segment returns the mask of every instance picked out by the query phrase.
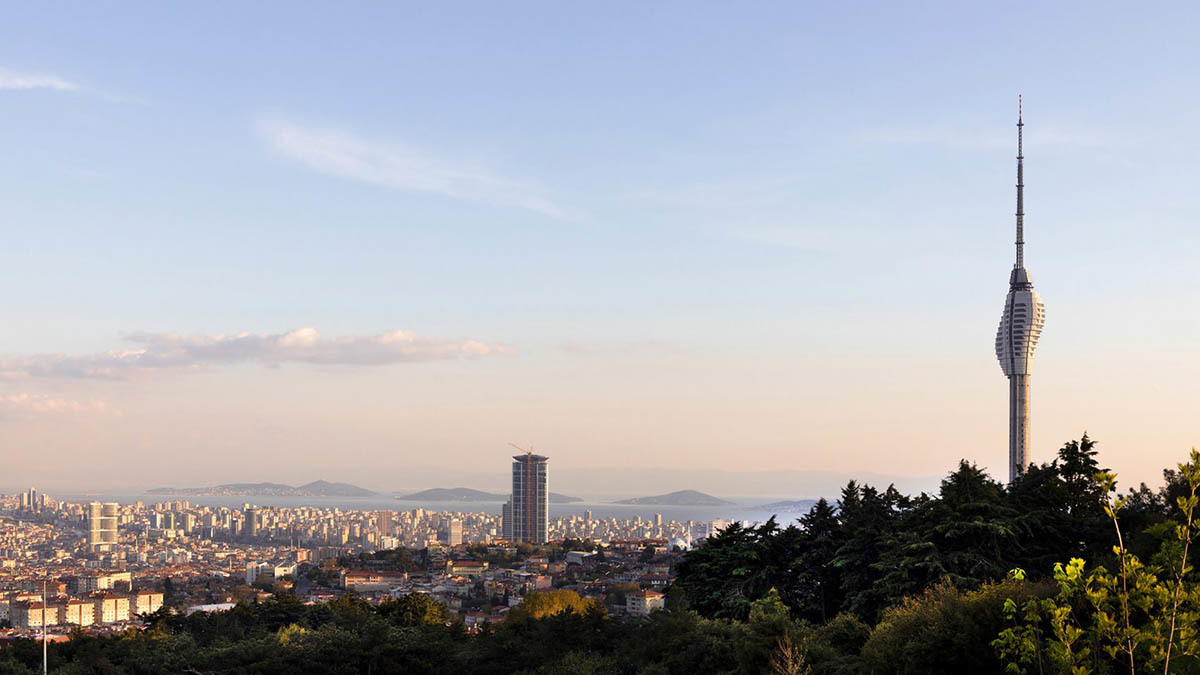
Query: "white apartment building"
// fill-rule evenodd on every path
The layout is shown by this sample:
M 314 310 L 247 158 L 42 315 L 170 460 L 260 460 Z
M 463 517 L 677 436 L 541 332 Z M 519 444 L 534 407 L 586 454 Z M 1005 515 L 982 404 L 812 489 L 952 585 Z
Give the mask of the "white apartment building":
M 665 606 L 665 597 L 662 593 L 651 590 L 644 590 L 628 594 L 626 597 L 626 610 L 629 615 L 634 616 L 648 616 L 654 609 L 663 609 Z

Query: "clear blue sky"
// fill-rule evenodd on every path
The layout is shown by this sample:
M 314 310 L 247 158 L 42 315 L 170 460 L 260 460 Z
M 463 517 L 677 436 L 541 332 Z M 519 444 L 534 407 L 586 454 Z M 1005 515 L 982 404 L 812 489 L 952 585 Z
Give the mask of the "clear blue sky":
M 1035 460 L 1086 428 L 1101 440 L 1107 462 L 1132 480 L 1152 480 L 1200 439 L 1193 415 L 1200 404 L 1198 120 L 1199 11 L 1194 4 L 1069 3 L 760 3 L 337 4 L 260 3 L 11 5 L 0 24 L 0 282 L 2 286 L 0 428 L 20 450 L 106 458 L 124 467 L 152 453 L 145 481 L 169 478 L 180 460 L 202 457 L 270 479 L 285 460 L 294 474 L 393 484 L 412 466 L 503 466 L 506 441 L 534 442 L 561 466 L 728 467 L 732 453 L 744 468 L 938 474 L 962 456 L 1003 473 L 1006 387 L 990 348 L 1011 267 L 1016 92 L 1025 94 L 1028 264 L 1047 305 L 1047 324 L 1033 379 Z M 147 347 L 162 359 L 80 378 L 82 365 Z M 278 336 L 310 326 L 321 335 L 310 351 L 289 351 Z M 372 336 L 411 330 L 424 347 L 394 353 Z M 17 463 L 20 483 L 47 479 L 33 461 Z M 196 345 L 170 352 L 171 332 L 192 337 Z M 226 479 L 229 469 L 203 468 L 196 481 Z M 243 333 L 258 342 L 230 346 L 217 337 Z M 138 482 L 110 466 L 103 480 Z

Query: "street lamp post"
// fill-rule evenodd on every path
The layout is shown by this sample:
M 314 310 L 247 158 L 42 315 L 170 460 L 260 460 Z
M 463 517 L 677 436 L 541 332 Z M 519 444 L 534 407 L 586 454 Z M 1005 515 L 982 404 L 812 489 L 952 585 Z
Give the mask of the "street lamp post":
M 43 657 L 43 675 L 48 675 L 48 643 L 46 617 L 47 589 L 48 580 L 44 578 L 43 583 L 43 587 L 41 607 L 41 621 L 42 635 Z

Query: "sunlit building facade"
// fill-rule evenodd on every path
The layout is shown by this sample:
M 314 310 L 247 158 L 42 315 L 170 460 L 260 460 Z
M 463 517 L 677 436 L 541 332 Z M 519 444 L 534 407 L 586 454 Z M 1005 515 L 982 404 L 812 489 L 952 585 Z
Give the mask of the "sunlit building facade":
M 90 502 L 88 506 L 87 516 L 88 534 L 88 546 L 93 551 L 107 551 L 113 549 L 118 541 L 119 504 L 113 503 Z

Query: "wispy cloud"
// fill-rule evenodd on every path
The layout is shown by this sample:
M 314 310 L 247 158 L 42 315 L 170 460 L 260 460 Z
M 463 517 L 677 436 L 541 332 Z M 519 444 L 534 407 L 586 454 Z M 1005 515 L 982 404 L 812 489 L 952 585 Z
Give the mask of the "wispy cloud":
M 0 395 L 0 418 L 51 415 L 91 414 L 116 414 L 104 401 L 82 401 L 21 392 L 16 394 Z
M 400 143 L 365 138 L 341 130 L 311 127 L 280 120 L 261 120 L 258 125 L 258 133 L 274 151 L 319 172 L 397 189 L 434 193 L 455 198 L 521 208 L 564 220 L 567 212 L 548 197 L 546 189 L 535 182 L 505 178 L 484 167 L 437 158 Z
M 0 379 L 44 378 L 80 378 L 123 379 L 147 372 L 171 369 L 194 369 L 251 362 L 273 367 L 290 362 L 331 365 L 358 365 L 362 366 L 472 358 L 513 353 L 507 346 L 477 341 L 418 335 L 408 331 L 394 331 L 373 335 L 323 337 L 313 328 L 302 328 L 278 334 L 194 335 L 186 336 L 175 333 L 138 333 L 127 336 L 127 340 L 137 346 L 131 349 L 116 349 L 88 355 L 47 354 L 0 359 Z
M 23 73 L 10 70 L 0 67 L 0 89 L 18 90 L 47 89 L 66 91 L 76 90 L 80 87 L 72 82 L 54 75 L 35 73 Z

